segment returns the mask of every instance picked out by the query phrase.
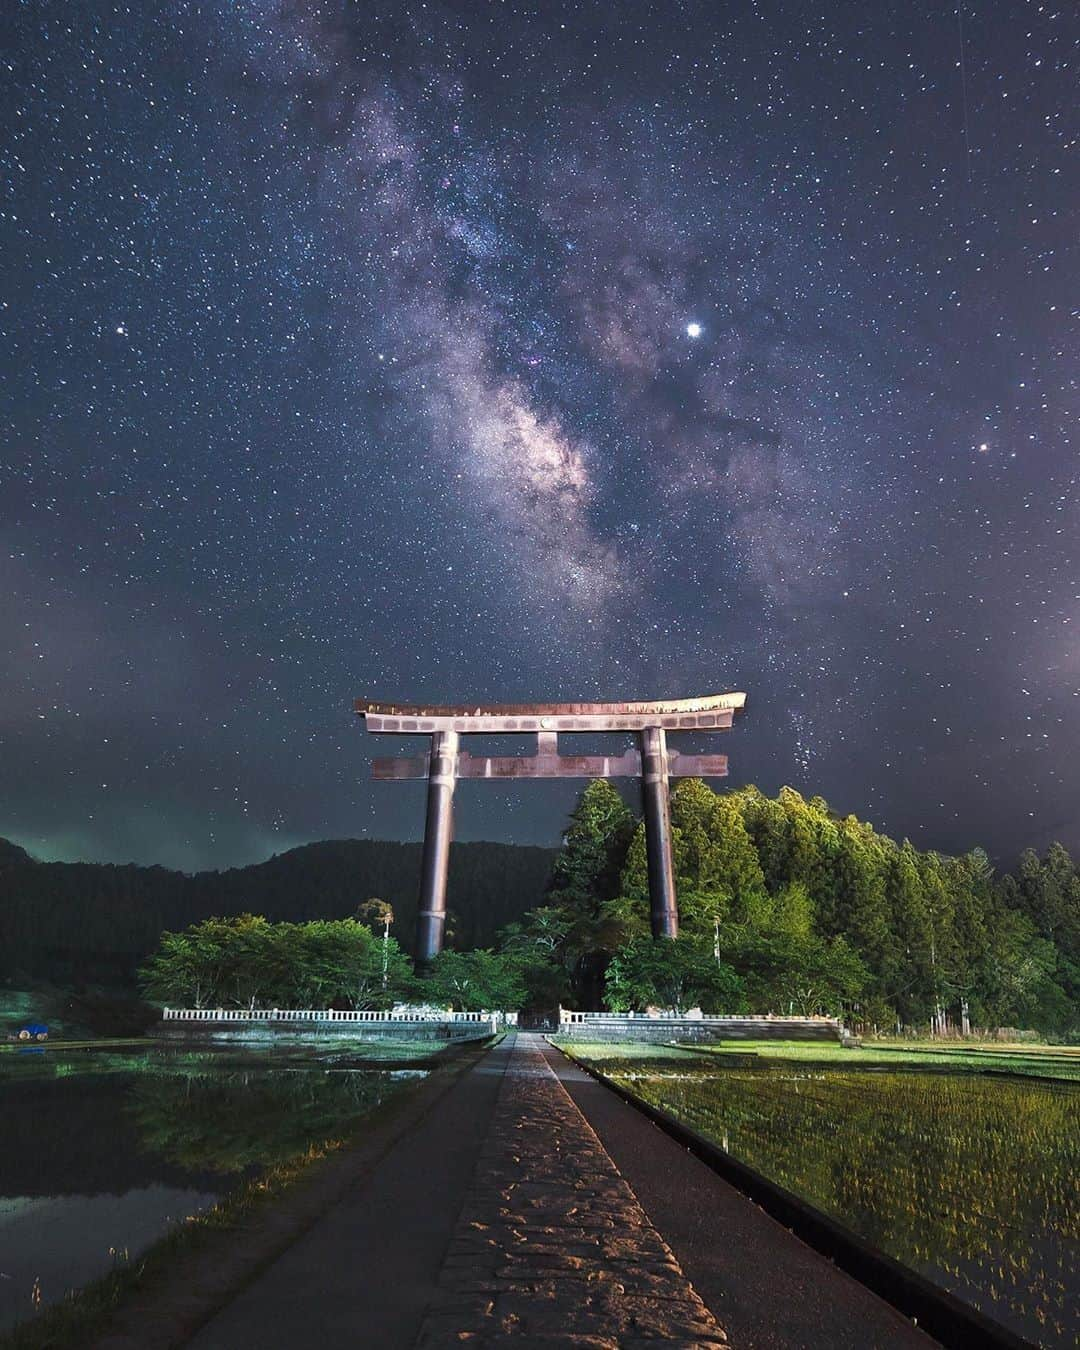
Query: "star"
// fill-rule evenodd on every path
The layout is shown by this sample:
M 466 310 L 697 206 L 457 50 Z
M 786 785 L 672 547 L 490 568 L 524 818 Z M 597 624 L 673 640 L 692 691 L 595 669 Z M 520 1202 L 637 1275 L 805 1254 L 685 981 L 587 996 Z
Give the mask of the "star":
M 701 324 L 695 321 L 688 322 L 685 330 L 688 337 L 692 339 L 696 339 L 700 337 L 702 333 L 702 328 Z

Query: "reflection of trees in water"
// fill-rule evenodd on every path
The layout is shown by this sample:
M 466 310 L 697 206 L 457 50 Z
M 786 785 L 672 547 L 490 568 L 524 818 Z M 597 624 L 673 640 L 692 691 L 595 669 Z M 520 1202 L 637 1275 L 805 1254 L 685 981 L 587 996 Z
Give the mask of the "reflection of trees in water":
M 391 1091 L 391 1075 L 383 1072 L 352 1072 L 241 1070 L 230 1072 L 152 1075 L 141 1079 L 134 1086 L 131 1108 L 142 1146 L 187 1169 L 227 1173 L 278 1163 L 305 1153 L 311 1146 L 342 1138 Z
M 865 1239 L 1043 1344 L 1072 1344 L 1079 1327 L 1070 1309 L 1071 1270 L 1080 1233 L 1080 1200 L 1074 1182 L 1079 1162 L 1075 1119 L 1080 1092 L 1071 1085 L 1022 1082 L 973 1075 L 795 1070 L 719 1071 L 676 1080 L 655 1071 L 633 1083 L 634 1090 L 730 1148 L 731 1153 L 838 1219 Z
M 0 1091 L 0 1196 L 119 1195 L 156 1184 L 180 1188 L 212 1189 L 211 1179 L 141 1150 L 138 1132 L 127 1106 L 135 1078 L 131 1073 L 85 1073 L 79 1076 L 4 1083 Z

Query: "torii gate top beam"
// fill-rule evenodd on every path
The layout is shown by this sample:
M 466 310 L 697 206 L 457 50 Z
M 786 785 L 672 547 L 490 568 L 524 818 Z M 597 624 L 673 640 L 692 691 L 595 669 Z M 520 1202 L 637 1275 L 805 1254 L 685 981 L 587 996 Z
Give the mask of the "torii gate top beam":
M 582 778 L 640 777 L 642 787 L 653 937 L 676 937 L 678 922 L 668 802 L 669 779 L 674 776 L 724 777 L 727 773 L 726 755 L 685 755 L 667 749 L 667 731 L 717 731 L 731 727 L 735 712 L 744 707 L 746 696 L 740 691 L 691 698 L 648 702 L 513 704 L 481 706 L 404 705 L 356 700 L 356 710 L 369 732 L 430 736 L 429 753 L 415 759 L 375 759 L 372 772 L 377 779 L 427 779 L 428 792 L 417 939 L 417 961 L 423 967 L 442 949 L 446 914 L 446 899 L 453 798 L 457 779 Z M 640 747 L 620 755 L 559 755 L 559 733 L 627 732 L 636 732 Z M 461 736 L 471 734 L 524 734 L 536 737 L 536 755 L 521 757 L 473 757 L 461 748 Z
M 513 734 L 547 732 L 583 732 L 638 731 L 652 727 L 682 731 L 726 729 L 731 726 L 734 713 L 744 707 L 746 696 L 744 692 L 729 692 L 693 698 L 638 702 L 594 703 L 514 704 L 478 706 L 412 705 L 356 700 L 355 710 L 371 733 L 418 734 L 452 731 L 462 734 Z

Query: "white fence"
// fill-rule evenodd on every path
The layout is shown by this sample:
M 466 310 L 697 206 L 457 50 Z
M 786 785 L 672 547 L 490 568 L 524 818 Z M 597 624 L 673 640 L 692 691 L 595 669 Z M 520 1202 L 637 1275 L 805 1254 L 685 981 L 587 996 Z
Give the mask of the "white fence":
M 402 1029 L 412 1025 L 418 1028 L 444 1024 L 462 1033 L 474 1027 L 478 1030 L 485 1027 L 492 1034 L 502 1027 L 516 1025 L 518 1014 L 496 1011 L 456 1012 L 424 1008 L 388 1011 L 321 1009 L 263 1009 L 205 1008 L 197 1009 L 164 1007 L 162 1014 L 163 1021 L 238 1026 L 262 1026 L 268 1024 L 306 1024 L 351 1026 L 362 1025 L 375 1031 L 380 1027 Z
M 619 1023 L 637 1021 L 651 1022 L 655 1021 L 696 1023 L 705 1022 L 721 1024 L 728 1023 L 758 1022 L 783 1024 L 838 1025 L 837 1019 L 820 1016 L 804 1017 L 795 1017 L 773 1014 L 753 1015 L 741 1014 L 704 1016 L 699 1010 L 681 1014 L 669 1011 L 631 1012 L 620 1014 L 603 1011 L 578 1011 L 559 1008 L 559 1019 L 561 1024 L 600 1022 L 610 1022 Z

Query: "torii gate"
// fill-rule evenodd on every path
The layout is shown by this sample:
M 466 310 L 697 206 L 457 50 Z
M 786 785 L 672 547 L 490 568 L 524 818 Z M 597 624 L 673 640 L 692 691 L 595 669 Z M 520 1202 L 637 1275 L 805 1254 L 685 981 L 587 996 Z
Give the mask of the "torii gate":
M 645 820 L 652 933 L 655 938 L 678 936 L 678 916 L 672 860 L 669 802 L 669 777 L 726 777 L 727 757 L 721 754 L 684 754 L 667 748 L 667 731 L 720 731 L 731 727 L 735 712 L 744 708 L 746 693 L 732 692 L 701 697 L 651 702 L 522 704 L 482 706 L 412 706 L 357 700 L 356 711 L 372 734 L 430 735 L 430 753 L 417 758 L 374 759 L 373 775 L 376 780 L 427 779 L 428 789 L 416 947 L 417 963 L 426 964 L 442 949 L 446 915 L 446 893 L 454 791 L 457 779 L 640 777 Z M 615 756 L 558 754 L 558 734 L 636 731 L 641 748 Z M 536 734 L 537 753 L 526 757 L 476 757 L 459 748 L 462 734 Z

